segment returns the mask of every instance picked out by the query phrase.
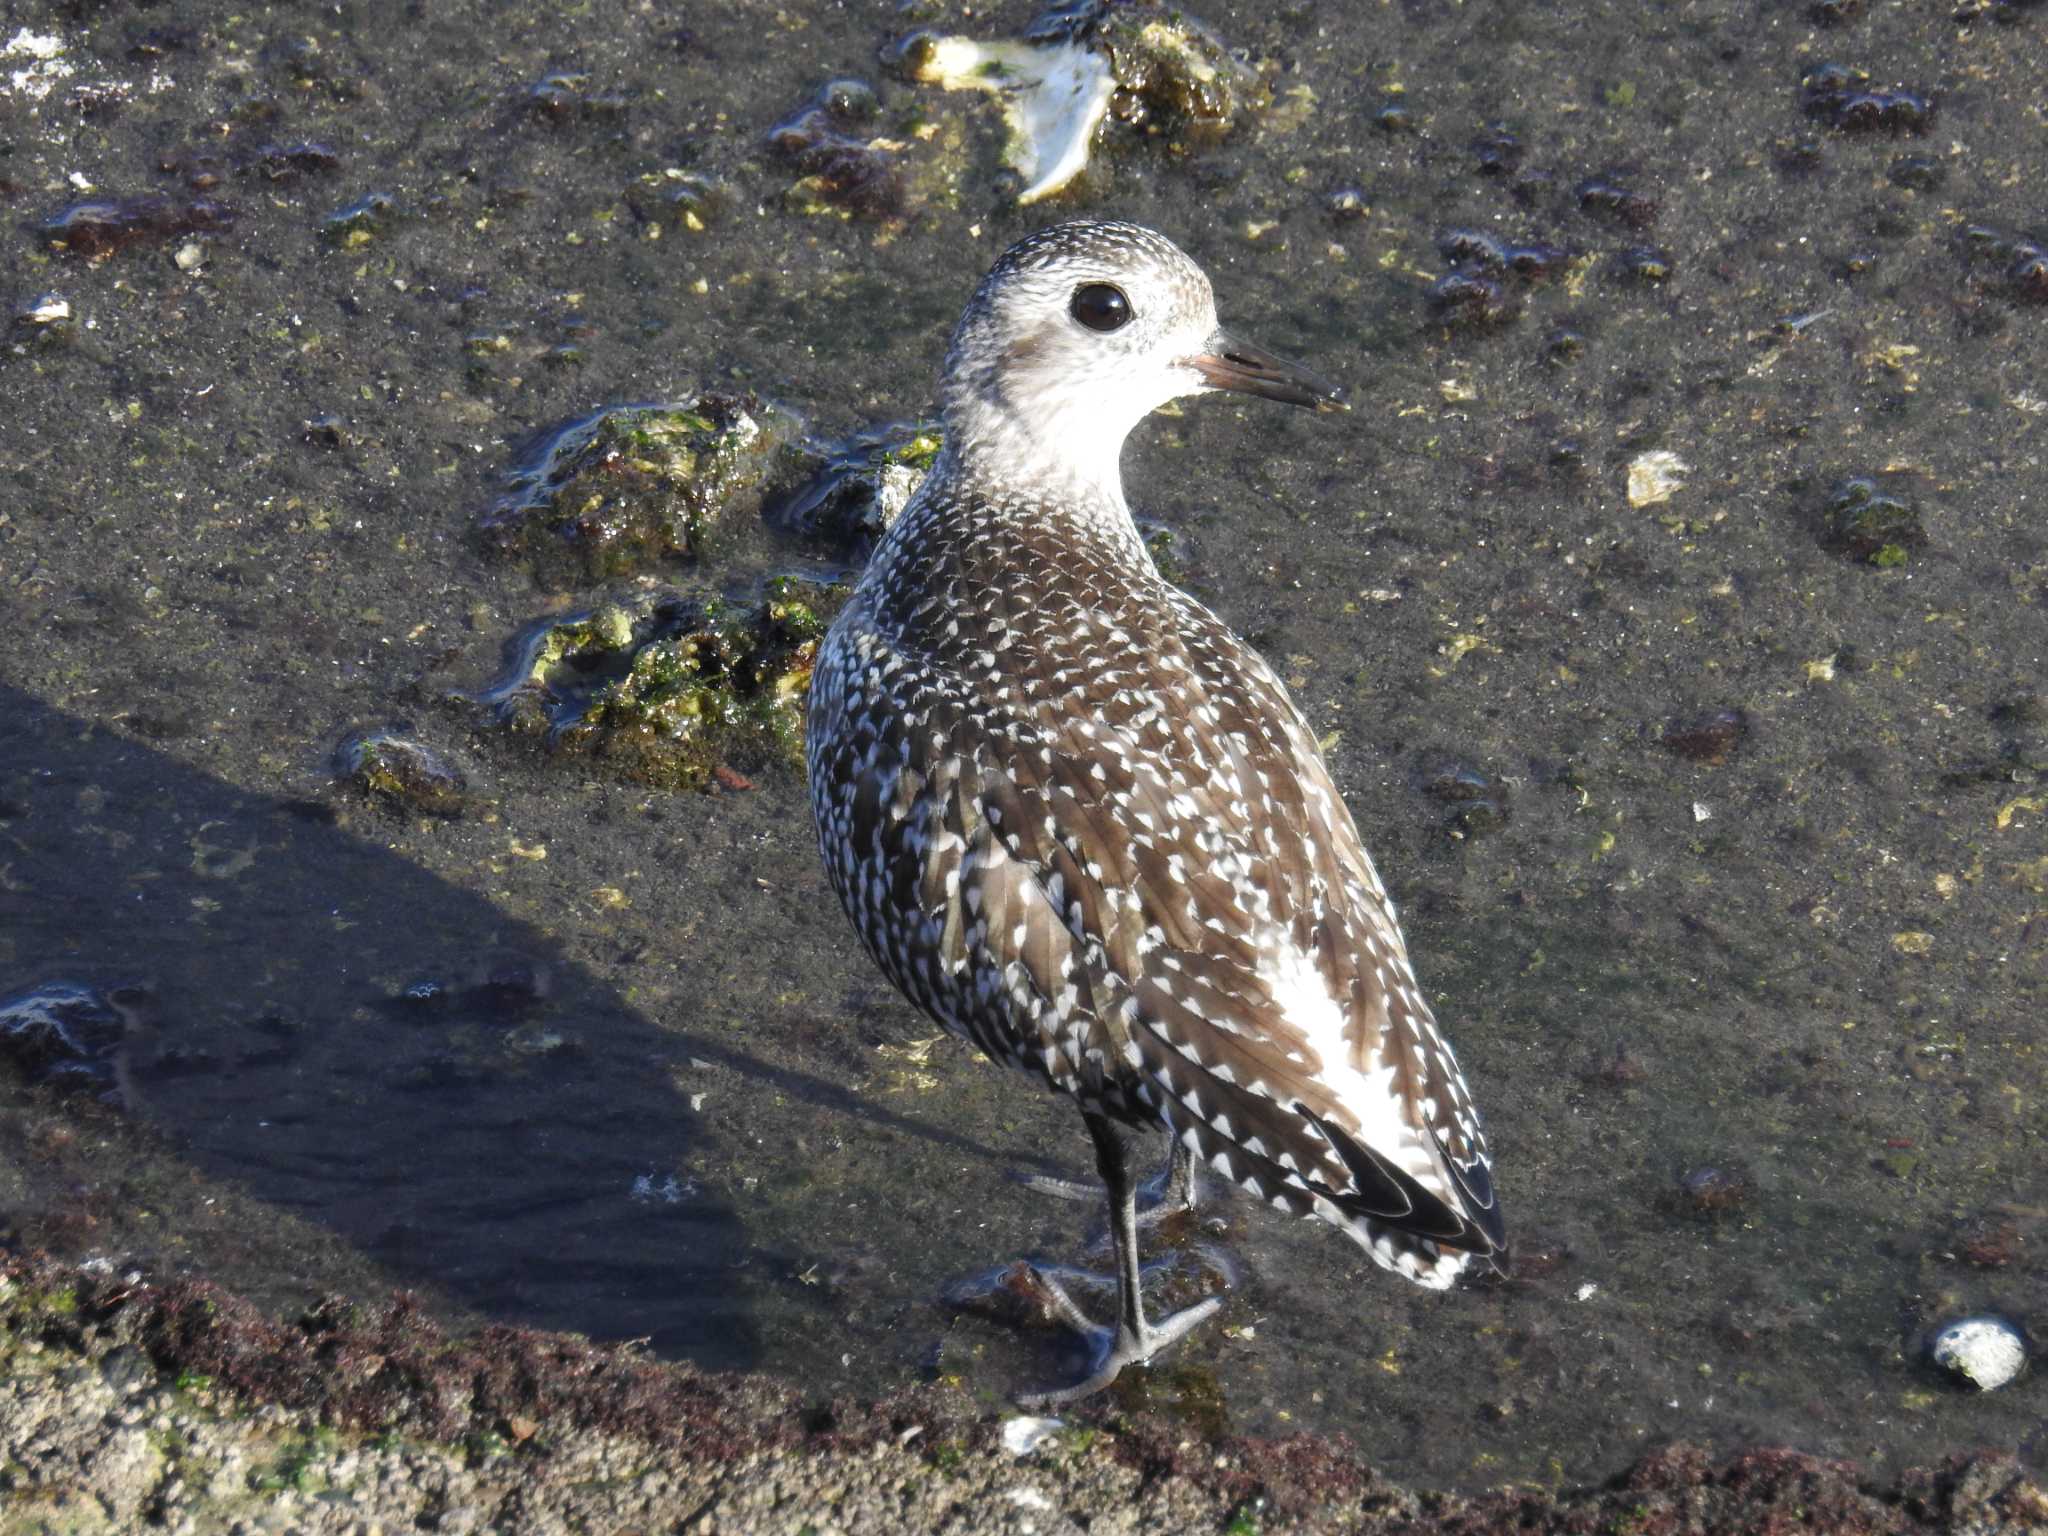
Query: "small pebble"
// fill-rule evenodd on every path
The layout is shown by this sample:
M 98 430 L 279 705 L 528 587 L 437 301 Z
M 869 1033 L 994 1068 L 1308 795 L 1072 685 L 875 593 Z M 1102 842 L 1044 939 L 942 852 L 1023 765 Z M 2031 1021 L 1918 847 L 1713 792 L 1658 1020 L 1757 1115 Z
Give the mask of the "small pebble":
M 1541 360 L 1554 366 L 1563 366 L 1578 360 L 1585 352 L 1586 339 L 1581 332 L 1567 327 L 1554 330 L 1546 337 L 1540 350 Z
M 1325 199 L 1325 211 L 1334 219 L 1349 221 L 1363 218 L 1370 210 L 1363 190 L 1355 186 L 1347 185 L 1333 190 Z
M 1518 310 L 1518 303 L 1496 280 L 1481 273 L 1459 269 L 1445 274 L 1430 285 L 1425 296 L 1431 311 L 1445 324 L 1461 326 L 1483 326 L 1497 324 L 1513 318 Z
M 1682 1205 L 1696 1215 L 1712 1215 L 1733 1210 L 1747 1203 L 1752 1193 L 1752 1186 L 1745 1174 L 1736 1169 L 1702 1165 L 1687 1171 L 1679 1180 L 1679 1194 Z
M 1391 102 L 1380 108 L 1374 115 L 1372 120 L 1378 129 L 1389 134 L 1411 133 L 1415 131 L 1415 121 L 1412 111 L 1406 106 L 1398 102 Z
M 1574 190 L 1582 212 L 1632 228 L 1644 228 L 1655 221 L 1659 206 L 1656 198 L 1632 189 L 1609 177 L 1599 176 L 1582 181 Z
M 1906 564 L 1911 551 L 1927 543 L 1925 529 L 1913 504 L 1875 477 L 1857 476 L 1838 483 L 1831 491 L 1822 513 L 1822 543 L 1852 558 L 1887 568 Z
M 1938 189 L 1946 177 L 1945 167 L 1938 159 L 1927 155 L 1907 155 L 1894 160 L 1887 169 L 1887 178 L 1893 185 L 1909 190 L 1925 192 Z
M 1672 277 L 1674 263 L 1670 253 L 1658 247 L 1638 246 L 1621 251 L 1608 264 L 1607 273 L 1612 281 L 1647 286 L 1661 285 Z
M 440 817 L 459 817 L 467 806 L 468 784 L 462 772 L 429 746 L 396 731 L 380 729 L 353 734 L 343 742 L 334 755 L 333 770 L 337 778 L 371 800 L 397 811 Z
M 331 413 L 322 413 L 302 421 L 302 439 L 310 445 L 328 448 L 339 448 L 347 445 L 351 439 L 345 423 L 338 415 Z
M 1518 137 L 1503 123 L 1496 122 L 1488 125 L 1470 146 L 1480 175 L 1495 176 L 1508 175 L 1520 166 L 1524 153 L 1524 146 Z
M 1955 1320 L 1939 1328 L 1928 1340 L 1928 1354 L 1933 1363 L 1956 1381 L 1986 1392 L 2001 1388 L 2020 1374 L 2027 1362 L 2027 1344 L 2018 1327 L 2002 1317 L 1986 1314 Z
M 2013 258 L 2005 274 L 2005 284 L 2014 297 L 2034 302 L 2048 301 L 2048 248 L 2031 241 L 2021 241 L 2014 246 Z

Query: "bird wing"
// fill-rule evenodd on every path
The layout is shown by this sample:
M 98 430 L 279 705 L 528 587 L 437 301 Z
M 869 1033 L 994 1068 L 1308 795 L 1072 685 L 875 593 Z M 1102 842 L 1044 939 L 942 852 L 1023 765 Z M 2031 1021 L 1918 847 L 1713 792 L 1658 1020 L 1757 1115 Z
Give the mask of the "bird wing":
M 1491 1254 L 1503 1244 L 1482 1131 L 1456 1065 L 1415 983 L 1391 907 L 1309 733 L 1271 669 L 1196 603 L 1180 597 L 1177 620 L 1128 637 L 1128 654 L 1100 650 L 1087 673 L 931 718 L 959 769 L 936 803 L 946 836 L 961 840 L 957 878 L 929 875 L 926 912 L 944 911 L 949 963 L 980 978 L 980 1005 L 1008 1009 L 1012 1038 L 1035 1039 L 1040 1065 L 1057 1084 L 1136 1118 L 1164 1118 L 1218 1169 L 1276 1205 L 1364 1225 L 1382 1262 L 1444 1273 L 1423 1283 L 1447 1283 L 1457 1263 L 1438 1264 L 1440 1249 Z M 1009 677 L 1031 676 L 1013 657 Z

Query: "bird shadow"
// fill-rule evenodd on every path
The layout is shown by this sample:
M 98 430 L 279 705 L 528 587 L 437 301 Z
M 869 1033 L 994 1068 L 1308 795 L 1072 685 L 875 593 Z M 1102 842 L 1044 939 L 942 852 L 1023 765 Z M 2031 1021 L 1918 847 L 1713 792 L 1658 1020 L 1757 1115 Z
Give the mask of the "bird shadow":
M 222 1263 L 214 1278 L 257 1295 L 290 1295 L 293 1276 L 233 1273 L 237 1254 L 273 1268 L 304 1231 L 333 1233 L 356 1262 L 502 1322 L 646 1340 L 659 1352 L 713 1368 L 748 1368 L 762 1355 L 762 1327 L 744 1274 L 754 1255 L 742 1216 L 694 1178 L 702 1122 L 687 1112 L 679 1082 L 707 1067 L 741 1073 L 792 1099 L 982 1158 L 996 1155 L 972 1140 L 865 1102 L 841 1086 L 719 1042 L 651 1022 L 544 933 L 338 823 L 328 804 L 249 793 L 12 688 L 0 687 L 6 759 L 0 770 L 0 996 L 56 981 L 147 993 L 152 1022 L 131 1041 L 119 1080 L 136 1135 L 120 1138 L 119 1206 L 147 1201 L 156 1227 L 101 1223 L 100 1243 L 154 1241 L 167 1265 Z M 245 1195 L 258 1223 L 274 1212 L 279 1231 L 238 1243 L 195 1235 L 222 1184 Z M 8 1075 L 0 1087 L 0 1118 L 18 1145 L 50 1121 L 50 1094 Z M 14 1217 L 77 1205 L 78 1187 L 36 1188 L 29 1168 Z M 298 1280 L 309 1293 L 350 1269 L 307 1251 Z

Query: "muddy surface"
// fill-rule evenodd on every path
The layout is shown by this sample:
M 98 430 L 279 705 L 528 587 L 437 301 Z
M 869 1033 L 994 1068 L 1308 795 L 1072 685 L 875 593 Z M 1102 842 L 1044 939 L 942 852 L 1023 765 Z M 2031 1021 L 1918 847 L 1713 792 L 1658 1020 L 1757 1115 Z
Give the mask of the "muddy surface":
M 1221 1196 L 1174 1242 L 1237 1276 L 1221 1320 L 1099 1412 L 1162 1412 L 1194 1432 L 1342 1432 L 1387 1476 L 1436 1488 L 1598 1481 L 1673 1435 L 1717 1451 L 1767 1439 L 1891 1472 L 1965 1446 L 2047 1455 L 2039 1368 L 1993 1395 L 1955 1391 L 1919 1357 L 1926 1329 L 1980 1311 L 2048 1332 L 2048 1052 L 2040 1045 L 2048 937 L 2047 315 L 2039 257 L 2048 12 L 2005 6 L 1215 5 L 1201 17 L 1266 75 L 1268 104 L 1221 139 L 1123 127 L 1077 188 L 1030 209 L 1010 206 L 989 102 L 884 77 L 877 51 L 913 26 L 1014 35 L 1030 8 L 724 6 L 600 15 L 549 8 L 15 6 L 0 37 L 0 296 L 14 317 L 0 354 L 0 994 L 63 982 L 120 995 L 128 1041 L 101 1084 L 0 1080 L 0 1205 L 13 1245 L 216 1279 L 269 1309 L 408 1288 L 448 1323 L 572 1329 L 703 1367 L 765 1370 L 814 1400 L 944 1380 L 984 1410 L 1067 1367 L 1058 1338 L 947 1310 L 945 1283 L 1023 1254 L 1079 1258 L 1087 1215 L 1018 1188 L 1017 1171 L 1084 1172 L 1073 1113 L 934 1035 L 867 965 L 821 878 L 796 770 L 764 757 L 703 793 L 657 792 L 502 728 L 477 700 L 526 626 L 658 583 L 747 602 L 776 574 L 831 575 L 817 548 L 766 534 L 605 590 L 548 591 L 474 532 L 543 435 L 608 404 L 751 390 L 833 434 L 924 414 L 947 330 L 986 262 L 1019 233 L 1069 213 L 1115 214 L 1165 229 L 1207 265 L 1232 326 L 1351 385 L 1358 409 L 1337 421 L 1206 399 L 1142 426 L 1125 459 L 1133 506 L 1171 531 L 1176 575 L 1273 658 L 1320 729 L 1488 1118 L 1519 1262 L 1514 1280 L 1434 1297 L 1395 1285 L 1335 1236 Z M 868 80 L 885 163 L 791 160 L 766 135 L 842 75 Z M 376 730 L 416 743 L 461 777 L 456 815 L 336 781 L 336 748 Z

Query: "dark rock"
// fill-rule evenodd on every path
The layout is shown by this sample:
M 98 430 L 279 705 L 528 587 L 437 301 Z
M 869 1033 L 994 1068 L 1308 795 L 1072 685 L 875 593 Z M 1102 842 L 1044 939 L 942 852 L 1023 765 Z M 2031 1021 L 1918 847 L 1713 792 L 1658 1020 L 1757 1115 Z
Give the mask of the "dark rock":
M 1706 1165 L 1689 1169 L 1678 1181 L 1678 1196 L 1682 1209 L 1697 1216 L 1717 1216 L 1737 1209 L 1747 1204 L 1753 1196 L 1753 1185 L 1745 1173 L 1732 1167 Z
M 108 200 L 96 199 L 75 203 L 43 223 L 40 233 L 53 249 L 97 263 L 125 248 L 140 244 L 157 245 L 192 234 L 218 231 L 233 223 L 233 213 L 223 204 L 204 198 L 180 203 L 156 194 L 129 199 Z
M 1526 285 L 1547 283 L 1561 271 L 1570 258 L 1570 253 L 1561 247 L 1538 241 L 1529 241 L 1503 246 L 1502 254 L 1506 269 Z
M 289 182 L 305 176 L 334 174 L 340 167 L 340 155 L 324 143 L 302 142 L 289 145 L 267 145 L 257 151 L 252 166 L 271 182 Z
M 526 95 L 527 106 L 536 116 L 549 120 L 560 121 L 572 118 L 577 112 L 588 77 L 582 74 L 558 72 L 543 77 L 528 88 Z
M 1935 108 L 1932 98 L 1905 88 L 1879 89 L 1871 86 L 1866 72 L 1827 61 L 1807 68 L 1801 79 L 1802 107 L 1807 114 L 1846 132 L 1925 133 L 1932 124 Z
M 1887 178 L 1893 185 L 1909 190 L 1927 192 L 1939 189 L 1946 177 L 1946 168 L 1937 158 L 1925 155 L 1909 155 L 1896 158 L 1887 169 Z
M 2004 274 L 2005 286 L 2014 297 L 2033 303 L 2048 303 L 2048 247 L 2032 241 L 2022 241 L 2015 244 L 2011 261 Z
M 0 998 L 0 1050 L 33 1082 L 109 1095 L 115 1091 L 120 1052 L 144 1021 L 153 1000 L 145 990 L 131 986 L 105 990 L 74 982 L 52 981 Z
M 464 990 L 464 1000 L 485 1013 L 502 1020 L 516 1020 L 528 1014 L 548 996 L 553 987 L 547 966 L 524 955 L 507 953 L 486 957 L 471 984 Z
M 1478 172 L 1483 176 L 1509 176 L 1519 168 L 1525 153 L 1525 147 L 1518 136 L 1504 123 L 1496 122 L 1488 125 L 1470 146 Z
M 1911 551 L 1926 544 L 1926 535 L 1917 512 L 1909 502 L 1885 489 L 1876 478 L 1856 477 L 1838 483 L 1830 492 L 1823 510 L 1822 542 L 1833 550 L 1881 567 L 1904 565 Z
M 1580 210 L 1598 218 L 1632 229 L 1644 229 L 1655 221 L 1660 205 L 1655 197 L 1630 188 L 1611 177 L 1597 176 L 1581 181 L 1574 190 Z
M 558 428 L 508 480 L 508 491 L 480 518 L 476 529 L 486 551 L 525 562 L 541 586 L 560 588 L 602 581 L 672 561 L 701 559 L 724 524 L 753 510 L 786 464 L 782 456 L 797 435 L 795 418 L 754 396 L 709 393 L 671 404 L 611 406 Z
M 1506 264 L 1502 242 L 1488 232 L 1464 228 L 1454 228 L 1441 232 L 1436 238 L 1437 249 L 1444 260 L 1455 266 L 1473 269 L 1500 271 Z
M 898 158 L 885 139 L 867 131 L 880 107 L 873 87 L 857 80 L 829 81 L 810 101 L 773 126 L 766 137 L 771 152 L 800 175 L 784 195 L 784 205 L 795 212 L 833 211 L 862 218 L 888 219 L 906 212 L 906 186 Z
M 1672 724 L 1665 730 L 1662 740 L 1667 750 L 1689 760 L 1715 766 L 1724 765 L 1739 747 L 1748 730 L 1747 716 L 1740 709 L 1725 709 Z
M 815 469 L 793 493 L 767 504 L 763 516 L 771 527 L 796 537 L 824 539 L 842 554 L 861 562 L 914 494 L 941 448 L 941 432 L 934 421 L 884 424 L 834 442 L 805 444 L 804 452 L 818 461 Z
M 1456 326 L 1493 326 L 1512 319 L 1519 311 L 1519 304 L 1498 281 L 1481 273 L 1459 269 L 1450 272 L 1435 280 L 1426 291 L 1426 300 L 1432 313 L 1444 323 Z
M 1506 783 L 1466 760 L 1442 754 L 1425 754 L 1418 759 L 1410 780 L 1416 790 L 1450 810 L 1443 828 L 1454 839 L 1461 840 L 1495 831 L 1505 824 L 1509 816 L 1509 795 Z
M 819 640 L 845 592 L 785 578 L 773 581 L 760 604 L 744 605 L 666 593 L 635 612 L 618 605 L 540 622 L 511 643 L 507 673 L 477 697 L 501 724 L 519 734 L 538 737 L 552 749 L 588 756 L 630 780 L 668 789 L 705 789 L 717 782 L 720 766 L 801 763 L 805 697 Z
M 303 422 L 302 435 L 304 441 L 315 446 L 332 449 L 343 447 L 352 440 L 343 419 L 334 413 L 322 413 Z
M 1670 280 L 1674 270 L 1674 262 L 1669 252 L 1659 247 L 1637 245 L 1619 253 L 1608 263 L 1607 274 L 1610 279 L 1619 283 L 1641 286 L 1659 286 Z
M 430 747 L 395 731 L 378 730 L 351 735 L 336 751 L 333 765 L 337 777 L 367 798 L 395 811 L 448 818 L 461 816 L 469 800 L 466 776 Z

